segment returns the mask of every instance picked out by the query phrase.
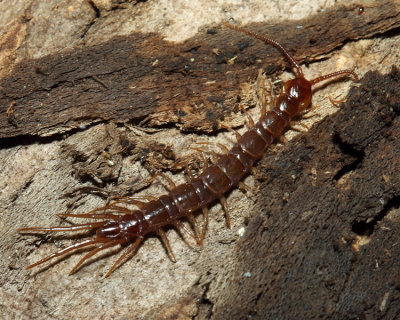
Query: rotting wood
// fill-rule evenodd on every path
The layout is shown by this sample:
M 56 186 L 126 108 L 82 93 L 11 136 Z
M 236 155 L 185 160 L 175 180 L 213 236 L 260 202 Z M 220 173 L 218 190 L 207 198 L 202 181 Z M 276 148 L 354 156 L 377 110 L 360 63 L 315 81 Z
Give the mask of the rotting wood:
M 244 238 L 240 240 L 227 266 L 220 266 L 223 273 L 207 292 L 207 303 L 209 310 L 213 310 L 212 319 L 243 319 L 250 316 L 255 319 L 276 318 L 310 319 L 319 317 L 336 319 L 361 318 L 368 314 L 371 319 L 393 319 L 400 313 L 400 305 L 396 302 L 400 297 L 400 265 L 398 259 L 400 252 L 400 209 L 400 177 L 398 173 L 400 148 L 400 70 L 394 67 L 390 74 L 382 75 L 376 72 L 370 72 L 362 79 L 360 88 L 353 88 L 337 114 L 326 118 L 311 129 L 307 134 L 297 137 L 278 157 L 271 155 L 264 158 L 259 166 L 261 173 L 257 176 L 260 181 L 268 180 L 268 184 L 262 184 L 254 211 Z M 208 281 L 206 276 L 201 283 Z

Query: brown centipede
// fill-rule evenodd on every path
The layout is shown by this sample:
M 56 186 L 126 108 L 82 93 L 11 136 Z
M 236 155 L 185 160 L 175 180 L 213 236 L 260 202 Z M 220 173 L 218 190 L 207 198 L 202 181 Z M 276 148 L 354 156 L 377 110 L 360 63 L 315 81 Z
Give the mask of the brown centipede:
M 108 272 L 105 277 L 109 276 L 124 260 L 130 254 L 135 253 L 142 241 L 151 234 L 157 234 L 165 246 L 172 261 L 176 260 L 168 239 L 164 231 L 165 227 L 172 226 L 180 229 L 185 228 L 181 220 L 185 218 L 190 221 L 194 229 L 191 234 L 200 245 L 203 241 L 208 220 L 208 206 L 216 200 L 220 199 L 223 207 L 226 208 L 226 200 L 224 196 L 231 188 L 238 185 L 243 177 L 249 173 L 252 167 L 263 155 L 274 139 L 278 138 L 289 125 L 293 118 L 306 112 L 311 102 L 312 96 L 312 88 L 315 84 L 328 79 L 344 75 L 351 75 L 358 82 L 358 75 L 353 70 L 342 70 L 318 77 L 310 81 L 306 79 L 300 66 L 282 45 L 274 40 L 230 24 L 224 24 L 229 28 L 239 31 L 265 42 L 277 48 L 289 62 L 294 71 L 296 77 L 284 83 L 280 93 L 269 110 L 262 103 L 260 120 L 255 124 L 249 115 L 249 129 L 242 135 L 236 132 L 237 142 L 230 150 L 226 149 L 224 154 L 213 164 L 209 165 L 196 177 L 192 176 L 188 182 L 176 186 L 170 178 L 166 177 L 170 185 L 169 193 L 157 197 L 143 196 L 131 196 L 121 197 L 104 206 L 82 214 L 75 214 L 63 213 L 58 216 L 93 220 L 89 222 L 70 226 L 50 227 L 31 227 L 19 229 L 20 233 L 33 232 L 70 232 L 82 230 L 95 231 L 95 235 L 91 237 L 74 243 L 30 265 L 27 270 L 56 257 L 66 254 L 71 254 L 83 248 L 91 250 L 82 257 L 70 272 L 71 274 L 78 270 L 86 260 L 103 250 L 119 245 L 128 244 L 126 251 L 117 259 Z M 203 229 L 199 231 L 194 220 L 194 213 L 202 208 L 204 219 Z M 230 218 L 226 210 L 226 219 L 230 227 Z M 131 205 L 138 207 L 133 211 Z

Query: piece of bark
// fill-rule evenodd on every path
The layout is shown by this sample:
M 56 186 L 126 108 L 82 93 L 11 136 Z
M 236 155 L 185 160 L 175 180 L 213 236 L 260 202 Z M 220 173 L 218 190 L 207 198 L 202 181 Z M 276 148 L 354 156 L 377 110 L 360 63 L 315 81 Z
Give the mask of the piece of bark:
M 118 123 L 131 122 L 137 123 L 150 115 L 157 118 L 151 125 L 177 124 L 184 131 L 216 131 L 219 121 L 231 113 L 241 94 L 242 87 L 250 78 L 255 79 L 258 68 L 263 67 L 269 74 L 287 64 L 277 51 L 259 41 L 220 26 L 211 26 L 194 39 L 190 39 L 181 44 L 166 42 L 156 35 L 135 33 L 130 36 L 113 38 L 106 42 L 88 47 L 80 47 L 32 61 L 25 61 L 15 67 L 12 74 L 2 79 L 0 85 L 0 139 L 31 135 L 46 136 L 63 133 L 95 123 L 112 120 Z M 389 0 L 376 7 L 369 7 L 361 16 L 357 12 L 358 7 L 339 7 L 299 21 L 275 25 L 263 23 L 251 24 L 245 27 L 278 40 L 291 51 L 299 62 L 312 61 L 349 41 L 367 37 L 393 29 L 400 25 L 398 6 Z M 10 145 L 18 142 L 8 139 Z M 6 111 L 12 105 L 12 113 Z M 252 102 L 242 100 L 244 104 Z M 257 63 L 260 58 L 264 63 Z

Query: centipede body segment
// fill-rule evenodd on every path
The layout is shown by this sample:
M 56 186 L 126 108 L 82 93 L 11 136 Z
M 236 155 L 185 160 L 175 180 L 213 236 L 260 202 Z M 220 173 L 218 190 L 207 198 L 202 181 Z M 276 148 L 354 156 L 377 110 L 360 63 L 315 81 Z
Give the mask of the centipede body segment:
M 275 139 L 279 137 L 288 126 L 294 117 L 305 112 L 311 103 L 312 95 L 312 86 L 321 81 L 344 75 L 352 75 L 357 82 L 358 76 L 351 70 L 342 70 L 318 77 L 312 80 L 306 79 L 300 66 L 282 45 L 276 41 L 230 24 L 224 24 L 229 28 L 239 31 L 261 40 L 277 48 L 285 57 L 294 69 L 296 77 L 286 82 L 270 111 L 263 107 L 259 121 L 255 123 L 250 119 L 249 124 L 250 128 L 242 135 L 236 133 L 237 143 L 213 164 L 207 166 L 197 177 L 193 177 L 187 182 L 177 186 L 169 179 L 170 189 L 168 193 L 157 197 L 147 196 L 129 196 L 120 198 L 103 207 L 81 214 L 58 214 L 63 217 L 71 217 L 90 220 L 90 222 L 70 226 L 52 227 L 31 227 L 19 229 L 20 233 L 33 232 L 72 232 L 82 230 L 96 231 L 94 236 L 75 243 L 50 255 L 27 267 L 32 268 L 61 255 L 70 254 L 83 248 L 91 249 L 87 254 L 83 256 L 69 274 L 76 272 L 85 261 L 101 251 L 118 245 L 127 244 L 127 249 L 116 261 L 106 275 L 107 278 L 125 259 L 129 255 L 135 252 L 148 235 L 155 234 L 159 236 L 166 248 L 172 261 L 176 259 L 164 230 L 167 225 L 183 229 L 182 219 L 189 219 L 195 230 L 191 234 L 199 244 L 203 243 L 204 236 L 208 219 L 208 206 L 216 200 L 221 199 L 222 205 L 226 207 L 224 194 L 239 184 L 242 178 L 249 173 L 251 168 L 262 156 Z M 205 223 L 203 230 L 199 231 L 195 223 L 193 214 L 201 209 L 203 211 Z M 226 220 L 229 226 L 229 214 Z M 132 205 L 138 208 L 133 210 Z

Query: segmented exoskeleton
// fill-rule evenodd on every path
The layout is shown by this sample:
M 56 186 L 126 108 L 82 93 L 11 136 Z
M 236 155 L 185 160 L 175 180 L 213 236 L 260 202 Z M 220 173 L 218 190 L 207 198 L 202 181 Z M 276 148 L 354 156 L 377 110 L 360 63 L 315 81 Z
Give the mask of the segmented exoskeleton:
M 29 266 L 31 268 L 39 265 L 55 257 L 87 247 L 92 248 L 76 265 L 69 274 L 74 273 L 86 260 L 102 250 L 122 244 L 130 244 L 127 250 L 117 260 L 105 276 L 108 277 L 123 261 L 126 256 L 135 251 L 143 240 L 151 233 L 158 234 L 168 250 L 171 260 L 176 261 L 163 227 L 170 226 L 183 227 L 181 220 L 186 218 L 193 222 L 193 213 L 200 209 L 203 210 L 205 222 L 209 221 L 207 206 L 214 201 L 223 197 L 225 193 L 238 184 L 251 168 L 263 155 L 265 151 L 271 144 L 288 126 L 292 118 L 304 112 L 311 102 L 312 96 L 312 86 L 321 81 L 341 75 L 352 75 L 357 82 L 358 76 L 351 70 L 344 70 L 318 77 L 310 81 L 306 79 L 300 66 L 278 42 L 230 24 L 225 25 L 230 28 L 247 34 L 263 41 L 277 48 L 286 58 L 294 69 L 296 77 L 286 82 L 283 87 L 272 108 L 267 111 L 263 103 L 260 120 L 255 124 L 250 119 L 250 129 L 242 135 L 237 134 L 237 142 L 232 148 L 219 158 L 217 162 L 205 168 L 203 172 L 197 177 L 192 178 L 189 182 L 176 186 L 170 181 L 171 188 L 167 194 L 157 197 L 143 197 L 133 196 L 120 198 L 105 206 L 83 214 L 59 214 L 64 217 L 95 219 L 96 221 L 77 225 L 58 227 L 32 227 L 19 229 L 19 232 L 49 232 L 88 230 L 95 230 L 95 235 L 91 238 L 75 243 Z M 194 236 L 200 244 L 203 242 L 205 227 L 202 232 L 195 232 Z M 133 211 L 128 205 L 135 205 L 139 208 Z M 229 215 L 227 215 L 227 222 L 229 227 Z M 222 204 L 226 206 L 224 199 Z

